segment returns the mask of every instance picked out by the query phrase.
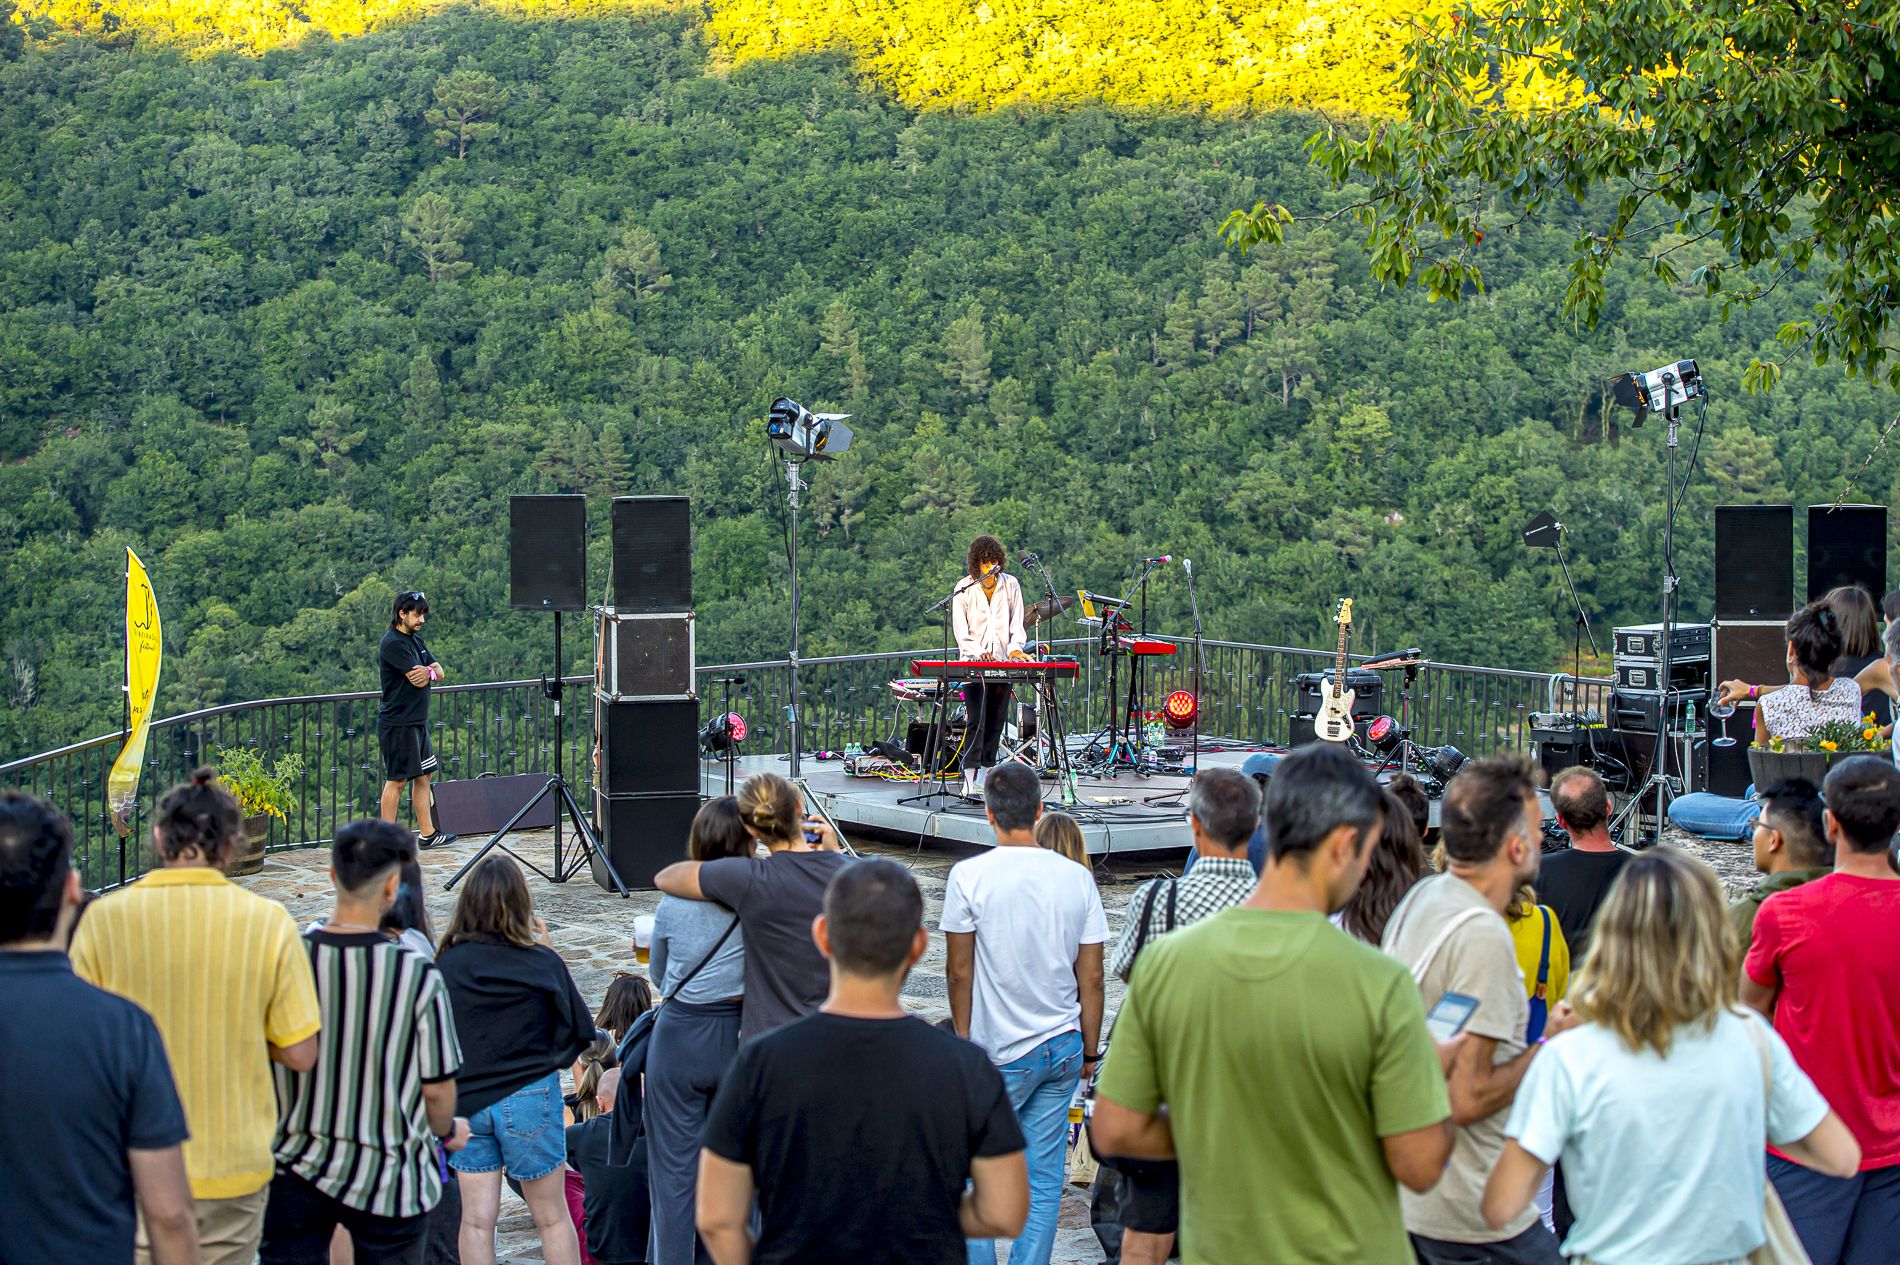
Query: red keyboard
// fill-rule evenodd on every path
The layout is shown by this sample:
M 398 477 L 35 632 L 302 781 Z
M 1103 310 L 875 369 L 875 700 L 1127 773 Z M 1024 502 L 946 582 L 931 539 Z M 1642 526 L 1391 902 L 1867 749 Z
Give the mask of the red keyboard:
M 1079 664 L 1073 660 L 1012 660 L 990 661 L 985 660 L 957 661 L 919 659 L 911 662 L 911 670 L 915 676 L 952 680 L 1039 681 L 1076 678 L 1079 674 Z
M 1129 638 L 1118 642 L 1115 649 L 1121 653 L 1140 656 L 1158 656 L 1173 655 L 1177 653 L 1177 646 L 1170 642 L 1139 638 Z

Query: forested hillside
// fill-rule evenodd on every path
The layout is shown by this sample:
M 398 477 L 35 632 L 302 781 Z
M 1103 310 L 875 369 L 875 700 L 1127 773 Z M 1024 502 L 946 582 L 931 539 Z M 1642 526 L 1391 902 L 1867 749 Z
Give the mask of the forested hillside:
M 1711 505 L 1721 500 L 1831 499 L 1872 446 L 1894 398 L 1828 369 L 1800 368 L 1764 398 L 1740 393 L 1740 370 L 1814 294 L 1795 276 L 1769 302 L 1723 324 L 1714 301 L 1635 277 L 1615 277 L 1601 328 L 1582 334 L 1558 317 L 1570 240 L 1610 209 L 1590 205 L 1486 240 L 1487 294 L 1451 308 L 1377 290 L 1348 234 L 1316 227 L 1241 259 L 1215 235 L 1228 210 L 1266 197 L 1307 213 L 1345 204 L 1305 163 L 1311 116 L 1120 113 L 1104 107 L 921 113 L 837 53 L 743 59 L 714 75 L 701 18 L 669 13 L 546 21 L 460 10 L 355 38 L 206 56 L 87 40 L 0 41 L 0 689 L 0 754 L 22 754 L 116 725 L 122 546 L 139 549 L 164 601 L 168 657 L 159 711 L 283 693 L 373 686 L 370 658 L 396 586 L 429 593 L 431 643 L 458 680 L 533 675 L 549 666 L 548 621 L 506 611 L 507 495 L 578 489 L 594 499 L 596 586 L 606 577 L 606 497 L 680 491 L 695 497 L 701 661 L 782 654 L 788 622 L 783 499 L 762 420 L 776 394 L 852 413 L 859 440 L 843 460 L 814 471 L 801 553 L 807 654 L 893 648 L 931 639 L 922 610 L 948 586 L 975 531 L 1042 553 L 1064 585 L 1115 588 L 1136 555 L 1167 551 L 1194 558 L 1209 636 L 1324 643 L 1334 599 L 1354 595 L 1366 645 L 1424 644 L 1437 659 L 1548 667 L 1568 645 L 1567 606 L 1552 554 L 1524 550 L 1517 529 L 1544 507 L 1572 526 L 1572 568 L 1603 623 L 1653 619 L 1662 511 L 1660 425 L 1634 431 L 1600 394 L 1608 374 L 1694 355 L 1717 393 L 1678 540 L 1689 612 L 1707 608 Z M 1185 591 L 1173 570 L 1155 582 L 1159 623 L 1185 627 Z M 1889 501 L 1893 466 L 1880 460 L 1856 494 Z

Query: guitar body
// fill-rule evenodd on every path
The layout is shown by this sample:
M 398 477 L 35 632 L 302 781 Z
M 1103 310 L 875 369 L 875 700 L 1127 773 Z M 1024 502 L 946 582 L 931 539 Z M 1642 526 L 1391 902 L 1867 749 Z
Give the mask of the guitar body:
M 1314 721 L 1315 738 L 1331 742 L 1344 742 L 1354 733 L 1352 713 L 1356 695 L 1354 691 L 1349 690 L 1339 693 L 1334 685 L 1329 683 L 1323 690 L 1321 709 Z

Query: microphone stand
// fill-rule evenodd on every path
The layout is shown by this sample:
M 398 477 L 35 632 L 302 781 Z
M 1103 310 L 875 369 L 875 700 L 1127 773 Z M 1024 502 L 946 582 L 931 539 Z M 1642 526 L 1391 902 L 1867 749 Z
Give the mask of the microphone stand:
M 1183 557 L 1183 567 L 1186 574 L 1191 613 L 1195 661 L 1193 667 L 1193 692 L 1196 699 L 1191 741 L 1192 771 L 1190 778 L 1198 773 L 1198 740 L 1202 701 L 1202 678 L 1204 663 L 1203 632 L 1196 591 L 1194 584 L 1191 559 Z M 1149 798 L 1143 802 L 1149 805 L 1176 802 L 1187 793 L 1187 788 L 1177 791 Z
M 938 687 L 933 704 L 930 731 L 925 740 L 922 758 L 924 766 L 919 773 L 919 794 L 900 798 L 899 803 L 903 804 L 949 796 L 945 771 L 942 766 L 943 749 L 948 737 L 948 716 L 947 703 L 950 687 L 949 677 L 938 679 Z M 950 658 L 952 611 L 952 602 L 973 582 L 965 576 L 948 595 L 927 609 L 926 614 L 942 613 L 941 625 L 943 638 L 941 660 L 947 663 Z M 937 782 L 937 789 L 926 792 L 920 789 L 931 780 Z
M 1067 737 L 1061 722 L 1056 683 L 1052 677 L 1039 684 L 1038 688 L 1046 704 L 1046 723 L 1039 723 L 1040 734 L 1050 744 L 1051 762 L 1060 786 L 1059 797 L 1063 806 L 1073 806 L 1078 798 L 1075 780 L 1070 767 Z M 1052 612 L 1058 603 L 1058 595 L 1052 580 L 1037 554 L 1027 553 L 1021 559 L 1040 576 Z

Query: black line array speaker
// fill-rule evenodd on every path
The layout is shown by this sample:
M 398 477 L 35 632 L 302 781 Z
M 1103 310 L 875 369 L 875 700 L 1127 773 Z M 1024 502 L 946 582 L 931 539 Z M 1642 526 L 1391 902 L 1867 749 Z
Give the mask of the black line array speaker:
M 510 605 L 515 610 L 579 611 L 586 608 L 586 515 L 584 495 L 516 495 L 510 497 Z
M 1837 586 L 1859 585 L 1878 601 L 1886 590 L 1887 508 L 1881 505 L 1814 505 L 1809 507 L 1807 594 L 1810 602 L 1818 599 Z
M 692 571 L 690 498 L 676 496 L 616 497 L 612 503 L 613 600 L 616 609 L 622 613 L 683 612 L 692 608 Z
M 634 796 L 610 796 L 597 791 L 595 797 L 595 832 L 604 851 L 628 887 L 652 889 L 656 872 L 673 862 L 685 858 L 691 824 L 703 801 L 698 793 Z M 593 876 L 598 886 L 611 890 L 604 869 L 596 859 L 592 864 Z
M 1793 505 L 1725 505 L 1715 507 L 1714 611 L 1716 620 L 1784 620 L 1794 612 Z

